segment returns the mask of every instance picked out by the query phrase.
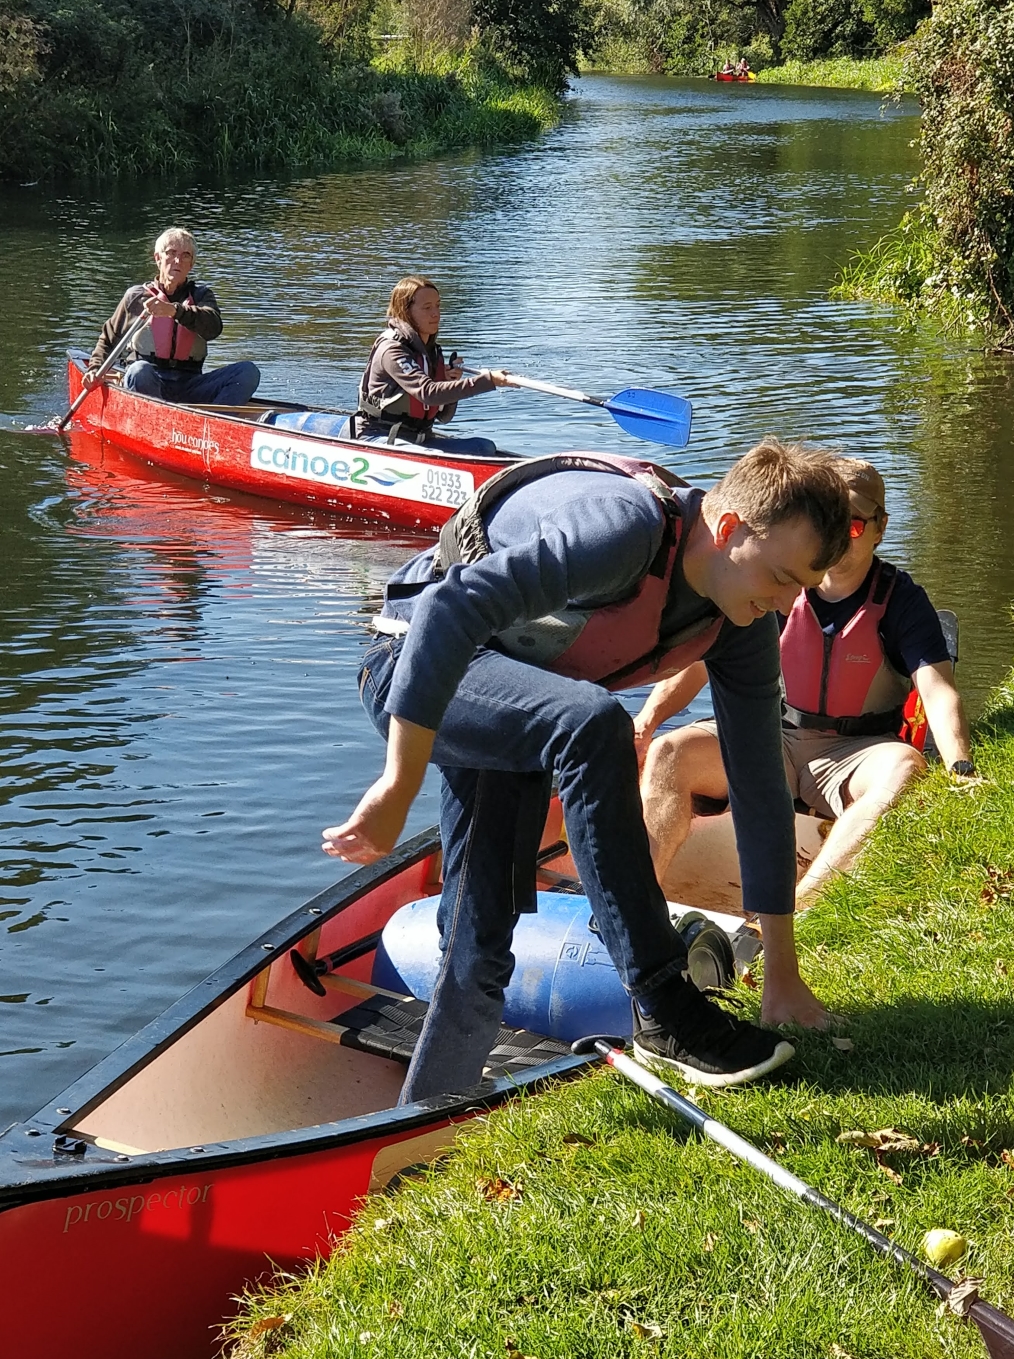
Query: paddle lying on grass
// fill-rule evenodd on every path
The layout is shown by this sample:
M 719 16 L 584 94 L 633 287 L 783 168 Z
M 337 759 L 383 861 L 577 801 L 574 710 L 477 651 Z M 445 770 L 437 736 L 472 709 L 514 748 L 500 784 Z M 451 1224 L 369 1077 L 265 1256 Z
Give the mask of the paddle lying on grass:
M 94 377 L 89 385 L 85 386 L 60 420 L 53 420 L 43 425 L 26 427 L 26 432 L 49 433 L 60 433 L 65 427 L 92 390 L 97 386 L 133 338 L 149 323 L 150 319 L 145 311 L 135 320 L 94 373 Z
M 672 1088 L 623 1052 L 623 1040 L 609 1036 L 595 1035 L 576 1041 L 571 1048 L 577 1055 L 596 1051 L 607 1063 L 703 1134 L 812 1207 L 819 1208 L 861 1236 L 880 1253 L 893 1259 L 922 1278 L 956 1315 L 969 1318 L 976 1324 L 991 1359 L 1014 1359 L 1014 1320 L 1001 1310 L 979 1299 L 974 1288 L 955 1281 L 924 1263 L 877 1230 L 807 1184 Z
M 510 385 L 596 406 L 606 410 L 624 431 L 638 438 L 684 448 L 689 442 L 692 417 L 692 404 L 685 398 L 649 389 L 630 387 L 609 398 L 596 397 L 579 391 L 512 374 L 509 375 Z M 471 374 L 480 370 L 463 369 Z

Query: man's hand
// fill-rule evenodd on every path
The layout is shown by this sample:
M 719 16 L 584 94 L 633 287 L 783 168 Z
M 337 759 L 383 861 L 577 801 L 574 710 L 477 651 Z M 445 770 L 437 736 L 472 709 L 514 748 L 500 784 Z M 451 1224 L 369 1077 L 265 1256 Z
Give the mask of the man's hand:
M 90 367 L 85 369 L 82 375 L 82 385 L 85 389 L 89 389 L 97 382 L 97 369 Z
M 324 829 L 322 848 L 326 854 L 354 863 L 367 865 L 375 862 L 393 850 L 403 829 L 412 798 L 406 799 L 406 789 L 390 783 L 385 774 L 367 790 L 349 819 L 342 825 Z
M 324 829 L 322 848 L 328 855 L 358 864 L 371 864 L 392 851 L 403 829 L 408 812 L 423 780 L 436 733 L 396 716 L 391 718 L 388 736 L 387 758 L 383 775 L 364 794 L 352 815 L 343 825 Z
M 176 305 L 156 296 L 148 296 L 144 303 L 144 309 L 149 317 L 174 317 L 176 312 Z
M 761 1013 L 761 1022 L 772 1027 L 787 1024 L 795 1024 L 800 1027 L 823 1030 L 833 1026 L 837 1021 L 798 974 L 792 979 L 773 979 L 765 974 Z

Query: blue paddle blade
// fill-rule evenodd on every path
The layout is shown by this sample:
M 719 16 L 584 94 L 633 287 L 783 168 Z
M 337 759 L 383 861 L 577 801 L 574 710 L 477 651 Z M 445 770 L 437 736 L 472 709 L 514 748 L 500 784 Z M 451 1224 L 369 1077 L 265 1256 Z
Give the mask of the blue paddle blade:
M 602 403 L 624 431 L 638 438 L 684 448 L 689 442 L 693 407 L 685 398 L 649 389 L 628 388 Z

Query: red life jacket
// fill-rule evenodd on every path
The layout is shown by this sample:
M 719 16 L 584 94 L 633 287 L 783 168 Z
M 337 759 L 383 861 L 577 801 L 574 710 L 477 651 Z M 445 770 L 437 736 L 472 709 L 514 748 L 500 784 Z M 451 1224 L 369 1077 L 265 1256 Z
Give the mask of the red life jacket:
M 472 564 L 491 552 L 483 518 L 497 503 L 525 483 L 562 471 L 590 470 L 630 477 L 647 486 L 665 513 L 666 526 L 659 552 L 629 597 L 616 603 L 590 608 L 570 606 L 551 618 L 520 624 L 497 637 L 497 644 L 513 656 L 574 679 L 589 680 L 612 690 L 633 687 L 667 678 L 703 656 L 714 643 L 726 619 L 706 617 L 675 636 L 662 637 L 662 619 L 683 539 L 684 522 L 681 507 L 671 488 L 686 484 L 665 470 L 645 461 L 605 455 L 575 453 L 528 459 L 511 466 L 484 483 L 443 527 L 434 560 L 434 573 L 440 577 L 454 563 Z
M 865 601 L 842 630 L 832 635 L 824 633 L 804 590 L 797 597 L 781 635 L 781 661 L 787 719 L 795 726 L 834 732 L 844 736 L 899 734 L 905 703 L 913 687 L 911 680 L 894 669 L 888 660 L 878 631 L 896 582 L 896 568 L 877 559 Z
M 151 317 L 148 324 L 141 330 L 133 342 L 133 351 L 141 358 L 151 361 L 178 363 L 182 366 L 200 368 L 207 351 L 203 341 L 198 349 L 204 352 L 194 353 L 195 345 L 199 338 L 195 331 L 179 324 L 173 316 Z M 156 281 L 147 286 L 146 293 L 163 301 L 170 301 Z M 193 306 L 189 292 L 178 305 L 188 307 Z

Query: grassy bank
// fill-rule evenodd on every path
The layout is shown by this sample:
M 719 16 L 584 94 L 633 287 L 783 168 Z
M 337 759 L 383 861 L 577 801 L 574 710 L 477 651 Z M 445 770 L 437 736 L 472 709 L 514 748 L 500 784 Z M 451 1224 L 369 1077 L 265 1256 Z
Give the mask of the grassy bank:
M 756 72 L 758 82 L 763 83 L 857 89 L 878 92 L 895 92 L 905 88 L 904 59 L 899 55 L 889 54 L 883 57 L 867 59 L 844 58 L 824 59 L 805 62 L 794 60 Z
M 234 1332 L 233 1358 L 338 1359 L 352 1357 L 596 1359 L 617 1356 L 698 1356 L 702 1359 L 915 1359 L 983 1354 L 977 1332 L 937 1308 L 919 1284 L 826 1218 L 798 1204 L 680 1124 L 610 1072 L 602 1071 L 497 1112 L 468 1135 L 448 1164 L 392 1196 L 373 1200 L 329 1263 L 249 1300 Z M 824 1035 L 803 1034 L 783 1079 L 734 1092 L 697 1092 L 702 1104 L 801 1176 L 915 1251 L 930 1226 L 955 1227 L 972 1242 L 964 1271 L 984 1277 L 983 1297 L 1014 1311 L 1014 1102 L 1010 1075 L 1014 1058 L 1014 676 L 980 723 L 976 763 L 991 782 L 973 792 L 955 790 L 942 772 L 931 773 L 879 827 L 858 869 L 798 923 L 803 966 L 813 985 L 847 1022 L 848 1052 Z M 881 1155 L 838 1139 L 842 1132 L 888 1128 L 912 1134 L 915 1150 Z M 739 986 L 739 1000 L 756 1016 L 758 993 Z

